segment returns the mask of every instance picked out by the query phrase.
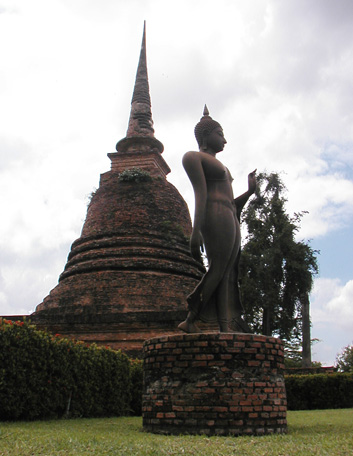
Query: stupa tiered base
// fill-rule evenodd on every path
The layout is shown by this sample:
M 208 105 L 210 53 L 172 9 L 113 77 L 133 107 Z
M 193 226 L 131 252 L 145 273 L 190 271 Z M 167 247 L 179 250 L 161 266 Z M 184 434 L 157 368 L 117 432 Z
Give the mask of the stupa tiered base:
M 233 333 L 204 333 L 200 334 L 184 334 L 159 337 L 146 341 L 144 345 L 144 369 L 143 426 L 146 431 L 167 434 L 245 435 L 262 435 L 276 433 L 285 433 L 287 428 L 286 415 L 286 394 L 283 374 L 284 364 L 283 344 L 279 339 L 260 335 Z

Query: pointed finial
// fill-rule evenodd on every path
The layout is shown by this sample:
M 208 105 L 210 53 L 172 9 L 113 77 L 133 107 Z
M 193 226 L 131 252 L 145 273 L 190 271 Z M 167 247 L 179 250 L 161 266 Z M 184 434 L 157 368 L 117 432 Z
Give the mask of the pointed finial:
M 146 46 L 146 21 L 144 21 L 143 33 L 139 61 L 136 76 L 131 105 L 130 117 L 126 136 L 123 140 L 119 141 L 116 147 L 118 151 L 122 150 L 129 146 L 134 142 L 149 141 L 159 152 L 163 152 L 163 145 L 154 137 L 154 133 L 152 116 L 147 67 Z
M 203 114 L 203 116 L 209 116 L 209 111 L 206 104 L 205 103 Z
M 149 88 L 147 68 L 146 47 L 146 22 L 144 22 L 143 34 L 140 55 L 131 105 L 131 110 L 129 124 L 127 133 L 127 137 L 136 136 L 153 136 L 154 134 Z

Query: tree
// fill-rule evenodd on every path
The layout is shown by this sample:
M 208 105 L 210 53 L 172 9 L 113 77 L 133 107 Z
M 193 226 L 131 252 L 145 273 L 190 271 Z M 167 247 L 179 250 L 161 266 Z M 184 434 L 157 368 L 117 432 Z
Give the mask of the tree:
M 284 196 L 286 189 L 278 173 L 259 173 L 258 178 L 258 186 L 254 198 L 243 212 L 242 223 L 246 225 L 247 233 L 241 256 L 239 281 L 241 285 L 242 300 L 247 320 L 253 331 L 267 335 L 276 335 L 287 341 L 297 339 L 305 342 L 304 351 L 304 358 L 310 359 L 310 328 L 309 295 L 313 282 L 313 275 L 319 272 L 316 257 L 317 252 L 312 249 L 307 241 L 296 241 L 295 237 L 300 227 L 301 219 L 306 212 L 295 213 L 292 218 L 286 213 L 285 206 L 286 200 Z
M 343 349 L 341 353 L 337 355 L 336 360 L 336 366 L 340 372 L 353 372 L 353 344 L 345 347 Z
M 303 347 L 303 342 L 296 338 L 289 341 L 284 341 L 284 352 L 285 354 L 284 359 L 284 363 L 286 368 L 297 368 L 318 367 L 322 367 L 322 363 L 317 361 L 311 362 L 311 347 L 316 343 L 320 341 L 319 339 L 315 338 L 310 340 L 309 350 L 310 354 L 310 363 L 304 362 Z

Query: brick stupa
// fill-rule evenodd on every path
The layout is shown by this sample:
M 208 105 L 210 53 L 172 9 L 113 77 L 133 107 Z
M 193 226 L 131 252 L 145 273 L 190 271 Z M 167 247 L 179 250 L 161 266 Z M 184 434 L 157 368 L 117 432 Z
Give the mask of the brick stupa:
M 191 258 L 187 239 L 191 232 L 191 222 L 187 205 L 175 187 L 165 179 L 170 170 L 162 156 L 163 146 L 154 136 L 146 61 L 145 28 L 133 95 L 127 135 L 116 146 L 117 152 L 107 154 L 111 161 L 111 170 L 101 175 L 99 188 L 92 197 L 80 238 L 72 244 L 67 263 L 57 285 L 36 309 L 30 318 L 37 326 L 75 339 L 107 345 L 122 350 L 132 356 L 139 356 L 144 341 L 149 338 L 178 332 L 176 325 L 186 317 L 186 297 L 198 283 L 204 268 Z M 150 176 L 145 176 L 134 168 L 138 168 Z

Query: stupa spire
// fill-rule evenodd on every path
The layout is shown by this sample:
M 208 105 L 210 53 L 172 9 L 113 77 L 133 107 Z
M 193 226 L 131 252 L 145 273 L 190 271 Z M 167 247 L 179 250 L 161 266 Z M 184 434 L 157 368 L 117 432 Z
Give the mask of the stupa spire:
M 128 130 L 127 133 L 127 137 L 136 135 L 150 135 L 154 133 L 152 116 L 147 67 L 146 44 L 146 22 L 144 22 L 143 36 L 142 41 L 139 61 L 136 76 L 135 84 L 131 104 L 131 112 Z M 137 119 L 137 123 L 133 121 Z
M 146 143 L 149 143 L 155 147 L 161 152 L 163 151 L 163 145 L 154 137 L 154 133 L 152 116 L 147 67 L 146 46 L 146 21 L 144 21 L 143 35 L 140 54 L 132 98 L 130 115 L 126 138 L 118 142 L 116 149 L 120 151 L 126 150 L 126 147 L 131 145 L 133 139 L 138 143 L 141 143 L 141 138 L 145 138 L 147 139 Z M 148 141 L 149 137 L 153 141 Z

